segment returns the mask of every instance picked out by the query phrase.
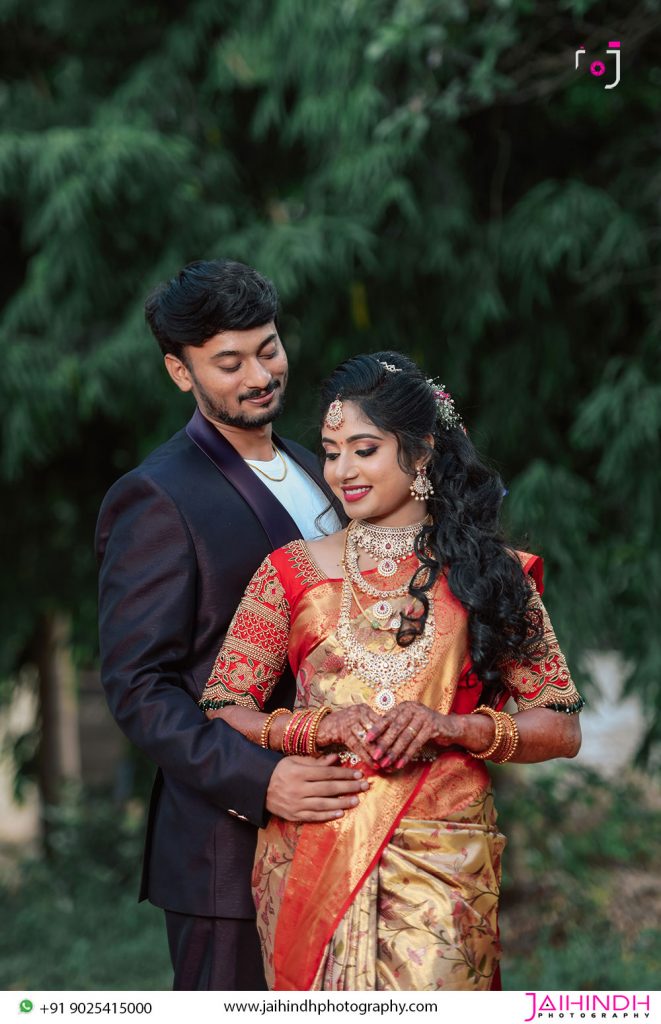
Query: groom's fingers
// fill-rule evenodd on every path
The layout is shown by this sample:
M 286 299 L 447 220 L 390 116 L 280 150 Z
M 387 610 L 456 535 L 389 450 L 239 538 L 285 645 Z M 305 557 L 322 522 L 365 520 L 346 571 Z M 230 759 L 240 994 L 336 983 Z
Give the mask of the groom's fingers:
M 312 783 L 341 783 L 346 784 L 346 792 L 356 792 L 361 787 L 352 785 L 355 782 L 359 782 L 364 778 L 361 770 L 354 767 L 343 767 L 334 765 L 333 761 L 337 759 L 337 754 L 332 754 L 319 758 L 291 757 L 287 760 L 302 766 L 305 772 L 305 777 Z
M 333 754 L 329 758 L 314 759 L 298 757 L 287 757 L 278 763 L 272 774 L 266 794 L 266 807 L 269 812 L 287 820 L 326 820 L 340 816 L 344 810 L 356 806 L 359 794 L 369 787 L 361 773 L 353 769 L 338 768 L 332 764 Z

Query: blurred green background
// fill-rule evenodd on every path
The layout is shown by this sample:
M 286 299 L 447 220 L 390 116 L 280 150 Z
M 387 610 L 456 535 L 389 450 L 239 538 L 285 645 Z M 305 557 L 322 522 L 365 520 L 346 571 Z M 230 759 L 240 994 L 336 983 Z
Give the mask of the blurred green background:
M 146 291 L 190 260 L 224 255 L 248 262 L 275 280 L 282 298 L 281 331 L 292 366 L 283 433 L 316 445 L 315 385 L 343 356 L 394 347 L 418 359 L 450 388 L 475 441 L 499 469 L 509 490 L 505 511 L 514 540 L 546 557 L 548 607 L 578 679 L 584 651 L 618 651 L 645 717 L 634 766 L 613 778 L 568 765 L 546 774 L 514 769 L 498 773 L 505 830 L 511 835 L 504 904 L 506 988 L 643 988 L 652 984 L 659 934 L 640 908 L 659 908 L 657 849 L 661 802 L 655 777 L 661 722 L 659 472 L 661 289 L 661 6 L 659 2 L 392 0 L 208 0 L 96 3 L 68 0 L 0 0 L 0 238 L 1 254 L 0 492 L 4 564 L 0 588 L 0 716 L 27 699 L 29 723 L 1 730 L 4 764 L 13 773 L 17 800 L 39 790 L 40 840 L 0 847 L 2 928 L 0 984 L 7 988 L 163 988 L 170 980 L 160 913 L 134 904 L 148 767 L 124 749 L 112 779 L 85 773 L 79 745 L 81 680 L 93 680 L 97 662 L 93 524 L 106 487 L 187 420 L 191 405 L 171 385 L 141 315 Z M 573 66 L 579 44 L 608 68 L 601 79 Z M 610 40 L 621 40 L 621 82 L 614 89 L 614 57 L 604 54 Z

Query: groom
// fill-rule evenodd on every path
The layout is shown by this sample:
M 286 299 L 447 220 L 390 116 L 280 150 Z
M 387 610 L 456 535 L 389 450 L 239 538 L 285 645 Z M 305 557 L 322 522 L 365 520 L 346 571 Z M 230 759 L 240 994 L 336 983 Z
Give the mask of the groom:
M 301 446 L 273 435 L 271 424 L 282 409 L 287 379 L 287 359 L 277 328 L 277 295 L 273 285 L 250 267 L 226 259 L 192 263 L 147 298 L 146 319 L 162 350 L 167 371 L 178 389 L 192 393 L 198 406 L 188 425 L 112 486 L 101 507 L 95 539 L 100 569 L 99 611 L 102 679 L 110 709 L 125 734 L 158 765 L 150 807 L 140 896 L 164 909 L 176 989 L 251 990 L 265 987 L 249 886 L 257 830 L 272 813 L 289 820 L 322 821 L 355 804 L 365 783 L 355 771 L 334 766 L 333 756 L 320 759 L 285 757 L 251 743 L 221 720 L 207 720 L 196 704 L 248 580 L 269 551 L 296 538 L 320 534 L 316 521 L 332 501 L 315 457 Z M 290 672 L 278 687 L 272 707 L 292 704 L 294 685 Z M 326 530 L 339 528 L 334 510 L 324 513 Z

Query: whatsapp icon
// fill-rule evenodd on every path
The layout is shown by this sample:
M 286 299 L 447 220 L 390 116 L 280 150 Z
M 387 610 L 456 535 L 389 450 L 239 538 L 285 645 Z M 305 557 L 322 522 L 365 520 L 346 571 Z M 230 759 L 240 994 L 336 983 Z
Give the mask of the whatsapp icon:
M 19 1008 L 21 1013 L 29 1013 L 33 1008 L 33 1003 L 28 999 L 24 999 L 19 1003 Z

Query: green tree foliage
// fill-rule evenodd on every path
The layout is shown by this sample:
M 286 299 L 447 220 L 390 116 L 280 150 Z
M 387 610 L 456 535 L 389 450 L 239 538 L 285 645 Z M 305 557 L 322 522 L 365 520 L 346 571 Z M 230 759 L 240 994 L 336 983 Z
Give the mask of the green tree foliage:
M 252 263 L 277 281 L 284 302 L 283 334 L 293 363 L 287 429 L 314 443 L 315 425 L 308 399 L 312 382 L 349 353 L 391 346 L 411 352 L 451 388 L 477 442 L 501 468 L 510 491 L 507 506 L 512 529 L 530 546 L 544 552 L 551 580 L 549 603 L 563 643 L 575 655 L 587 646 L 618 647 L 632 665 L 630 685 L 645 698 L 650 724 L 645 751 L 661 730 L 661 644 L 656 626 L 661 559 L 657 529 L 660 395 L 658 359 L 660 260 L 658 111 L 661 82 L 661 18 L 659 2 L 400 0 L 345 0 L 321 5 L 294 0 L 209 0 L 100 4 L 61 0 L 1 0 L 1 54 L 6 73 L 0 92 L 0 230 L 3 251 L 1 492 L 8 517 L 5 581 L 0 592 L 6 665 L 20 657 L 40 606 L 72 610 L 82 645 L 93 644 L 93 564 L 90 545 L 95 511 L 106 485 L 185 419 L 187 407 L 166 380 L 140 312 L 146 290 L 191 259 L 224 254 Z M 613 90 L 573 65 L 578 43 L 600 57 L 611 38 L 622 42 L 622 82 Z

